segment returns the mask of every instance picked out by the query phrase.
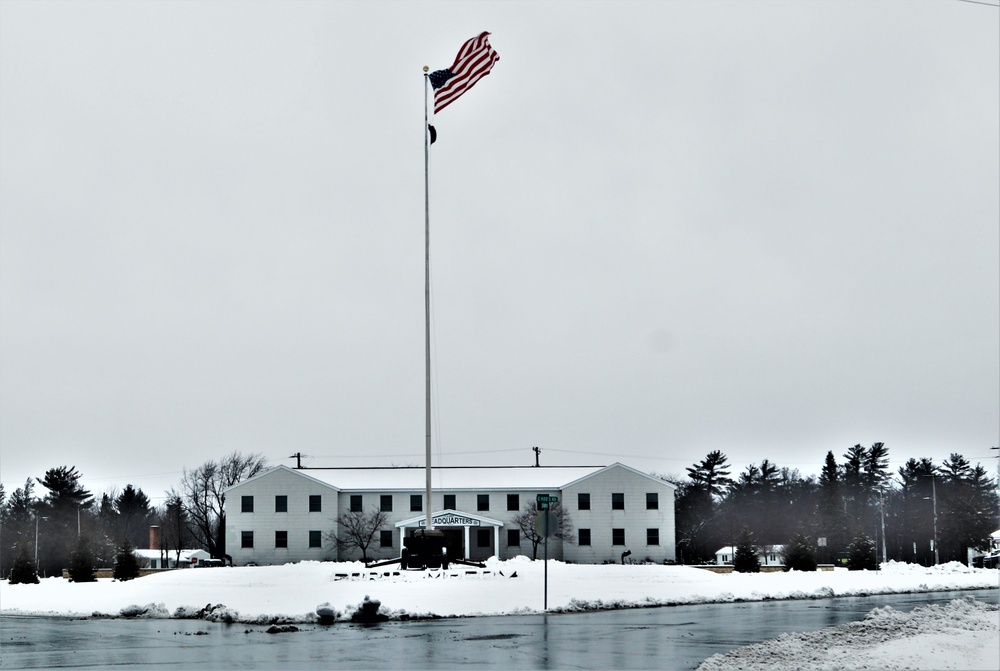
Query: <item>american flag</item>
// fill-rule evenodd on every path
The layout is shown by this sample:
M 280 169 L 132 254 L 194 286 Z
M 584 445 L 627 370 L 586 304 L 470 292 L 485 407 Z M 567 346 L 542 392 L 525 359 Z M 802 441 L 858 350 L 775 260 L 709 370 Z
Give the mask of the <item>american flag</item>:
M 428 75 L 431 84 L 435 91 L 435 114 L 441 111 L 468 90 L 480 79 L 488 74 L 499 59 L 499 55 L 490 45 L 488 40 L 489 32 L 485 32 L 467 41 L 461 48 L 454 63 L 450 68 L 433 72 Z

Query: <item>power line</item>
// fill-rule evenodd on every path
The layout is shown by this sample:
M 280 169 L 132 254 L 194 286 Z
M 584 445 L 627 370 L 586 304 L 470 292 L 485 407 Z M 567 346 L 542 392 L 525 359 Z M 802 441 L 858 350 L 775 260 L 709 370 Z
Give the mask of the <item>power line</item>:
M 960 2 L 965 2 L 970 4 L 974 4 L 988 6 L 996 8 L 1000 8 L 1000 4 L 995 4 L 984 2 L 977 0 L 956 0 Z

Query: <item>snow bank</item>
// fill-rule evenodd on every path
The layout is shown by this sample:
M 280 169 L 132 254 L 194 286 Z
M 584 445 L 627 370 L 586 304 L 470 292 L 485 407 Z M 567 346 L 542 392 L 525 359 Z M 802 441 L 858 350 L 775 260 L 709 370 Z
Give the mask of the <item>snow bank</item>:
M 382 612 L 392 617 L 449 617 L 537 613 L 543 610 L 544 566 L 523 556 L 505 561 L 489 560 L 486 570 L 465 570 L 410 572 L 386 569 L 367 571 L 361 563 L 305 562 L 280 566 L 192 569 L 165 572 L 125 582 L 74 583 L 58 578 L 43 579 L 39 585 L 0 585 L 0 613 L 7 615 L 201 618 L 218 621 L 257 623 L 317 622 L 317 606 L 324 603 L 330 612 L 353 613 L 367 596 L 382 601 Z M 693 567 L 653 565 L 583 565 L 549 561 L 548 603 L 550 612 L 573 612 L 602 609 L 778 599 L 804 599 L 999 587 L 1000 571 L 948 564 L 930 568 L 890 562 L 880 571 L 846 571 L 743 574 L 717 574 Z
M 807 633 L 785 634 L 775 639 L 709 657 L 698 667 L 698 671 L 771 670 L 778 668 L 838 670 L 843 669 L 926 669 L 995 670 L 1000 668 L 1000 607 L 969 600 L 956 600 L 945 606 L 921 606 L 908 613 L 897 612 L 890 607 L 876 608 L 862 621 Z

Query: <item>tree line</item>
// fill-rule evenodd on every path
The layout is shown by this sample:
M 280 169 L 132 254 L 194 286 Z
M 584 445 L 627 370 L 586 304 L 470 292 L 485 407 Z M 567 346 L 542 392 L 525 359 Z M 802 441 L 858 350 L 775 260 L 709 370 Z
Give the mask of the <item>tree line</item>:
M 894 473 L 889 470 L 889 449 L 879 441 L 867 447 L 857 444 L 847 449 L 840 461 L 829 451 L 818 476 L 803 476 L 797 471 L 766 460 L 751 464 L 734 476 L 727 456 L 717 449 L 686 470 L 687 477 L 661 476 L 676 485 L 676 547 L 680 563 L 712 562 L 718 548 L 736 545 L 744 529 L 750 532 L 758 545 L 785 545 L 796 536 L 811 541 L 822 564 L 850 555 L 853 545 L 873 546 L 877 558 L 930 565 L 936 562 L 967 561 L 968 550 L 989 548 L 990 534 L 1000 528 L 996 482 L 984 467 L 955 452 L 938 464 L 927 458 L 910 459 Z
M 235 452 L 218 460 L 210 460 L 192 470 L 185 469 L 179 486 L 168 490 L 163 505 L 154 505 L 143 490 L 128 483 L 123 490 L 112 489 L 97 496 L 83 486 L 81 473 L 72 465 L 48 469 L 43 477 L 31 479 L 8 495 L 0 483 L 0 576 L 7 577 L 18 559 L 32 562 L 34 571 L 44 576 L 59 576 L 62 571 L 87 564 L 112 568 L 123 547 L 148 548 L 150 526 L 159 526 L 159 548 L 162 556 L 180 558 L 181 550 L 203 548 L 214 558 L 225 559 L 225 489 L 259 473 L 267 467 L 266 459 L 258 454 L 245 455 Z

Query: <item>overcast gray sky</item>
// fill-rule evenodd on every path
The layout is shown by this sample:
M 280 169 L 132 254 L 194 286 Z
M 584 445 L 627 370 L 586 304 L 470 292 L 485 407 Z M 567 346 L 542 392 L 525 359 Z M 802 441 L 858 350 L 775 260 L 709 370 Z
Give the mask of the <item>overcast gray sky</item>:
M 234 450 L 262 453 L 276 464 L 301 451 L 308 466 L 424 464 L 423 67 L 447 68 L 463 41 L 487 29 L 501 59 L 489 76 L 437 117 L 431 169 L 431 211 L 436 459 L 442 464 L 532 464 L 535 444 L 547 465 L 626 463 L 642 470 L 678 474 L 712 450 L 723 450 L 737 471 L 762 459 L 817 474 L 827 451 L 884 441 L 896 466 L 909 457 L 941 459 L 956 451 L 994 470 L 990 447 L 1000 444 L 1000 9 L 956 0 L 881 2 L 58 2 L 6 0 L 0 4 L 0 469 L 8 492 L 57 465 L 76 465 L 94 492 L 132 482 L 157 498 L 188 469 Z

